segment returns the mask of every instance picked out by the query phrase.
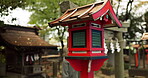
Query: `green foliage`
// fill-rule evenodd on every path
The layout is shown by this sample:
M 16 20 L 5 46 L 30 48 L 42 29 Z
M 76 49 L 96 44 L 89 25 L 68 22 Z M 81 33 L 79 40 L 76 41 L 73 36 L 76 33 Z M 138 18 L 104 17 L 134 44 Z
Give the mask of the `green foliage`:
M 146 32 L 148 32 L 148 10 L 144 15 L 144 19 L 146 23 L 145 26 L 146 24 Z
M 143 7 L 141 6 L 144 6 L 148 4 L 148 1 L 138 1 L 140 2 L 136 5 L 134 5 L 132 4 L 136 1 L 132 0 L 129 0 L 127 3 L 126 10 L 127 11 L 123 12 L 119 15 L 119 19 L 123 22 L 128 20 L 129 22 L 130 20 L 129 24 L 130 22 L 130 27 L 128 28 L 128 32 L 126 33 L 124 33 L 124 38 L 127 39 L 137 39 L 136 34 L 136 32 L 138 32 L 142 34 L 146 31 L 144 30 L 148 31 L 147 28 L 148 30 L 147 26 L 148 27 L 147 25 L 145 29 L 142 24 L 144 22 L 145 22 L 147 21 L 143 19 L 144 14 L 143 16 L 142 13 L 139 17 L 135 12 L 140 9 Z M 145 16 L 146 19 L 148 16 Z M 135 7 L 132 7 L 133 6 Z
M 136 39 L 136 33 L 135 35 L 136 32 L 143 33 L 144 33 L 144 30 L 141 24 L 144 20 L 143 21 L 142 16 L 136 17 L 135 17 L 132 15 L 130 15 L 130 20 L 131 18 L 130 23 L 130 27 L 128 28 L 128 32 L 124 34 L 125 39 Z
M 4 49 L 6 48 L 4 46 L 0 46 L 0 51 Z
M 50 27 L 46 24 L 45 25 L 39 26 L 38 27 L 42 29 L 38 31 L 40 32 L 39 33 L 40 37 L 41 37 L 45 40 L 47 35 L 48 35 L 52 34 L 51 29 L 52 28 L 48 28 Z
M 30 23 L 29 21 L 30 24 L 42 25 L 46 24 L 50 21 L 52 21 L 61 16 L 60 8 L 59 3 L 65 0 L 31 0 L 27 1 L 28 5 L 26 6 L 30 7 L 27 9 L 33 12 L 35 12 L 31 15 L 30 19 Z M 88 0 L 90 1 L 84 0 L 85 1 L 81 0 L 71 0 L 71 1 L 80 6 L 88 4 L 93 2 L 95 0 Z
M 48 32 L 56 29 L 57 28 L 53 29 L 46 27 L 49 26 L 44 24 L 48 24 L 48 22 L 52 21 L 61 16 L 63 14 L 60 12 L 60 8 L 59 3 L 66 0 L 0 0 L 0 7 L 1 5 L 0 11 L 0 15 L 3 16 L 7 16 L 9 13 L 9 11 L 14 9 L 18 7 L 24 8 L 32 12 L 34 12 L 33 13 L 30 18 L 29 24 L 33 24 L 37 26 L 40 26 L 43 30 L 40 31 L 42 36 L 44 37 L 45 35 L 52 34 L 50 33 L 46 33 Z M 139 24 L 145 21 L 141 19 L 143 18 L 142 16 L 136 17 L 133 10 L 137 10 L 143 6 L 147 5 L 148 3 L 148 1 L 139 1 L 139 3 L 133 7 L 134 0 L 128 0 L 127 3 L 126 8 L 123 8 L 127 11 L 124 11 L 120 14 L 116 14 L 119 15 L 121 21 L 131 20 L 130 23 L 131 24 L 129 28 L 128 27 L 129 32 L 125 34 L 129 35 L 130 36 L 125 38 L 129 38 L 131 39 L 136 37 L 135 32 L 139 32 L 142 33 L 144 32 L 142 26 Z M 95 0 L 69 0 L 71 1 L 79 6 L 81 6 L 95 2 Z M 116 6 L 117 13 L 118 13 L 118 9 L 122 8 L 120 6 L 121 4 L 119 3 L 123 1 L 121 0 L 111 0 L 111 1 L 113 4 L 113 6 Z M 147 19 L 148 16 L 146 14 L 145 17 Z M 16 20 L 15 18 L 11 20 Z M 147 28 L 148 30 L 148 26 L 146 26 Z M 145 20 L 146 21 L 147 23 L 147 20 Z M 62 29 L 64 28 L 59 28 Z M 62 31 L 61 29 L 60 31 Z
M 28 0 L 27 2 L 29 7 L 28 9 L 33 12 L 35 12 L 31 15 L 30 20 L 30 22 L 28 23 L 32 24 L 36 24 L 37 26 L 41 26 L 48 23 L 48 22 L 52 21 L 56 19 L 62 15 L 60 11 L 59 3 L 65 0 Z M 142 16 L 136 17 L 134 13 L 133 14 L 133 10 L 137 10 L 139 8 L 143 5 L 145 5 L 148 3 L 146 2 L 139 2 L 139 3 L 137 6 L 136 4 L 134 8 L 130 7 L 133 6 L 134 1 L 133 0 L 129 0 L 127 3 L 127 5 L 125 9 L 127 10 L 125 11 L 124 11 L 120 14 L 116 14 L 119 15 L 120 20 L 124 21 L 128 20 L 132 20 L 130 22 L 130 27 L 128 29 L 129 33 L 128 31 L 125 35 L 126 40 L 127 39 L 131 39 L 135 38 L 136 35 L 134 34 L 137 32 L 143 33 L 144 32 L 142 27 L 141 24 L 144 20 L 142 20 Z M 78 5 L 79 6 L 81 6 L 95 2 L 95 0 L 69 0 L 71 1 Z M 115 0 L 120 4 L 115 4 L 118 5 L 117 8 L 117 12 L 119 8 L 120 8 L 122 7 L 118 7 L 122 4 L 119 3 L 123 1 L 121 0 Z M 56 34 L 54 37 L 59 41 L 59 39 Z M 50 31 L 54 31 L 56 28 L 54 30 L 54 28 L 51 30 L 50 28 Z M 46 33 L 46 32 L 47 31 L 43 32 Z M 59 28 L 62 29 L 64 28 Z M 41 33 L 43 34 L 42 31 Z M 60 31 L 62 31 L 61 29 Z M 113 0 L 112 1 L 113 3 Z
M 6 61 L 6 60 L 5 56 L 1 53 L 0 54 L 0 63 L 5 63 Z
M 61 41 L 67 39 L 67 36 L 65 36 L 65 32 L 66 32 L 68 28 L 66 27 L 57 26 L 53 28 L 52 27 L 53 31 L 57 31 L 57 33 L 53 34 L 53 36 L 56 40 Z
M 4 24 L 4 22 L 2 21 L 0 21 L 0 26 L 3 26 Z
M 9 10 L 12 10 L 18 7 L 23 7 L 25 4 L 26 0 L 0 0 L 0 15 L 3 16 L 3 15 L 6 16 L 9 14 Z
M 66 39 L 65 33 L 67 29 L 66 27 L 60 27 L 58 26 L 53 28 L 45 27 L 45 23 L 47 27 L 48 26 L 47 24 L 51 21 L 52 21 L 56 19 L 62 15 L 61 11 L 60 13 L 60 8 L 59 4 L 63 1 L 65 0 L 31 0 L 27 1 L 27 3 L 29 5 L 25 6 L 29 8 L 25 8 L 27 9 L 32 12 L 33 12 L 33 13 L 30 18 L 29 24 L 36 24 L 34 25 L 39 26 L 43 29 L 40 32 L 40 36 L 44 37 L 42 38 L 44 39 L 46 35 L 53 35 L 52 38 L 54 37 L 54 39 L 61 42 L 62 44 L 63 42 L 63 40 Z M 83 5 L 85 5 L 93 2 L 94 0 L 85 1 L 79 0 L 71 0 L 71 1 L 80 6 Z M 62 45 L 63 47 L 63 44 Z
M 148 3 L 148 1 L 139 1 L 139 4 L 135 5 L 136 8 L 134 9 L 138 9 L 142 6 L 146 6 Z
M 144 15 L 146 23 L 147 21 L 148 23 L 148 13 L 147 11 Z
M 62 15 L 62 13 L 60 11 L 60 6 L 59 4 L 63 1 L 65 0 L 29 0 L 31 1 L 27 1 L 28 6 L 27 4 L 28 9 L 27 7 L 28 10 L 33 12 L 33 14 L 31 15 L 29 23 L 32 24 L 36 24 L 34 25 L 39 26 L 43 29 L 40 32 L 40 36 L 44 37 L 42 38 L 45 39 L 46 35 L 52 35 L 52 39 L 53 38 L 61 43 L 62 50 L 64 47 L 64 40 L 68 41 L 67 40 L 67 36 L 65 36 L 65 32 L 67 31 L 67 27 L 65 27 L 57 26 L 52 28 L 46 27 L 44 29 L 44 25 L 48 26 L 47 24 L 52 21 L 56 19 Z M 88 0 L 90 1 L 84 0 L 85 1 L 81 0 L 70 0 L 79 6 L 85 5 L 91 3 L 93 3 L 94 0 Z M 60 55 L 63 56 L 63 52 L 64 51 L 60 52 Z
M 94 0 L 69 0 L 71 1 L 77 5 L 80 6 L 86 5 L 92 3 L 96 1 Z

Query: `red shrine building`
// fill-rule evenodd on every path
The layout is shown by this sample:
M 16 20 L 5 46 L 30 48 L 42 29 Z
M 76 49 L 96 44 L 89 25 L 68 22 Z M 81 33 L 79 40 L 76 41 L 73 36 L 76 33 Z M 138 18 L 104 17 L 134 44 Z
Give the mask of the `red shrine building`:
M 58 26 L 68 26 L 69 37 L 68 38 L 68 50 L 69 52 L 67 57 L 66 58 L 70 63 L 75 70 L 80 71 L 81 71 L 81 78 L 93 78 L 93 71 L 96 71 L 100 69 L 107 57 L 104 52 L 104 28 L 115 27 L 122 27 L 122 25 L 120 21 L 118 19 L 116 15 L 113 10 L 113 9 L 109 0 L 105 0 L 104 2 L 96 2 L 92 4 L 87 5 L 72 9 L 68 9 L 62 16 L 55 20 L 49 23 L 50 28 L 51 27 Z
M 88 5 L 72 9 L 67 10 L 62 16 L 54 21 L 49 23 L 51 27 L 59 25 L 66 26 L 70 27 L 69 28 L 68 33 L 69 31 L 69 37 L 68 42 L 69 42 L 68 46 L 69 50 L 69 56 L 100 56 L 104 55 L 103 51 L 104 45 L 103 46 L 104 42 L 103 40 L 104 38 L 104 28 L 117 26 L 120 27 L 122 26 L 120 22 L 116 16 L 111 5 L 109 0 L 105 1 L 107 2 L 98 2 Z

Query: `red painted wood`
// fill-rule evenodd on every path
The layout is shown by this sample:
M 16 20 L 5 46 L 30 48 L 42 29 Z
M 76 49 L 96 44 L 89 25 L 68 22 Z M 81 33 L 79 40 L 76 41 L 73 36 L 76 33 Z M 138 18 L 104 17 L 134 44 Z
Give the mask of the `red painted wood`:
M 104 42 L 105 44 L 104 39 L 105 39 L 104 36 L 104 31 L 102 31 L 102 47 L 104 50 Z
M 146 55 L 147 61 L 146 59 L 148 65 L 148 49 L 146 49 Z
M 95 13 L 91 15 L 90 14 L 90 18 L 93 18 L 88 20 L 87 19 L 83 19 L 86 21 L 75 21 L 74 23 L 74 21 L 70 23 L 70 22 L 66 24 L 62 24 L 63 26 L 67 26 L 69 27 L 68 32 L 69 32 L 68 43 L 68 49 L 69 51 L 68 56 L 85 56 L 83 57 L 88 56 L 90 57 L 95 56 L 105 56 L 104 49 L 104 28 L 103 30 L 104 25 L 108 24 L 112 24 L 112 21 L 115 21 L 120 28 L 122 25 L 116 16 L 116 15 L 113 10 L 113 9 L 109 0 L 108 0 L 104 6 L 104 3 L 102 9 Z M 82 72 L 79 74 L 81 74 L 81 78 L 94 78 L 94 71 L 96 71 L 100 69 L 100 68 L 103 64 L 105 60 L 108 60 L 106 59 L 100 59 L 92 60 L 91 65 L 91 70 L 92 71 L 88 72 L 88 68 L 89 60 L 73 59 L 67 59 L 70 63 L 73 68 L 77 71 L 78 71 Z M 72 33 L 73 31 L 77 31 L 80 30 L 86 30 L 86 47 L 84 48 L 73 48 L 72 45 L 73 44 L 72 41 Z M 93 48 L 92 45 L 92 30 L 97 30 L 101 32 L 101 38 L 102 36 L 101 41 L 102 41 L 101 44 L 101 48 Z M 76 24 L 80 24 L 81 23 L 86 23 L 86 26 L 73 28 L 72 25 Z M 91 26 L 91 23 L 95 23 L 100 25 L 101 26 L 100 28 Z M 75 51 L 84 51 L 87 53 L 72 53 Z M 137 67 L 138 61 L 137 63 L 138 59 L 138 55 L 135 55 L 136 65 Z M 106 15 L 109 15 L 112 19 L 113 20 L 106 18 Z M 101 51 L 101 53 L 96 53 L 92 51 Z M 102 16 L 103 16 L 103 20 L 98 19 Z
M 91 39 L 92 37 L 90 33 L 91 33 L 90 24 L 90 22 L 88 22 L 87 25 L 87 49 L 91 50 L 92 46 L 91 47 L 92 40 Z
M 94 78 L 94 71 L 95 71 L 99 70 L 104 63 L 104 61 L 108 60 L 106 59 L 100 59 L 92 60 L 90 70 L 90 72 L 88 72 L 88 70 L 89 66 L 88 68 L 89 60 L 73 59 L 67 59 L 65 60 L 69 61 L 70 65 L 77 71 L 80 71 L 80 78 Z
M 90 28 L 96 30 L 101 31 L 105 31 L 103 29 L 91 26 Z
M 105 53 L 73 53 L 69 52 L 68 55 L 69 56 L 105 56 Z
M 146 54 L 147 62 L 148 65 L 148 54 Z
M 148 53 L 148 49 L 146 49 L 147 54 Z
M 72 51 L 86 51 L 90 49 L 86 48 L 72 48 L 72 47 L 67 50 Z
M 90 50 L 95 51 L 104 51 L 106 49 L 102 48 L 93 48 Z
M 104 48 L 91 48 L 91 50 L 88 46 L 88 48 L 70 48 L 67 50 L 72 51 L 85 51 L 90 50 L 94 51 L 99 50 L 100 51 L 104 51 Z
M 68 29 L 69 33 L 69 40 L 68 38 L 69 42 L 68 41 L 69 44 L 69 49 L 68 47 L 69 52 L 68 55 L 71 56 L 104 56 L 105 55 L 104 52 L 104 31 L 103 26 L 99 20 L 95 21 L 90 21 L 76 22 L 70 25 L 69 26 L 69 31 Z M 78 31 L 79 30 L 86 30 L 86 48 L 73 48 L 72 45 L 73 44 L 72 41 L 72 32 L 74 31 Z M 102 33 L 101 32 L 102 36 L 102 47 L 100 48 L 92 48 L 92 29 L 95 30 L 101 31 Z M 74 28 L 72 28 L 72 25 L 75 24 L 83 23 L 86 22 L 86 26 L 82 27 Z M 102 25 L 101 28 L 99 28 L 91 26 L 91 23 L 96 23 Z M 72 51 L 85 51 L 88 53 L 72 53 Z M 103 51 L 100 53 L 92 53 L 92 51 Z
M 113 10 L 113 9 L 109 0 L 107 2 L 102 9 L 92 15 L 93 19 L 97 19 L 106 13 L 108 13 L 109 11 L 109 13 L 113 19 L 114 20 L 116 21 L 119 27 L 122 27 L 122 24 L 121 24 Z
M 135 66 L 138 67 L 139 66 L 138 61 L 139 63 L 138 58 L 138 49 L 136 48 L 135 60 Z
M 70 64 L 76 71 L 82 71 L 82 64 L 83 60 L 77 59 L 66 59 Z
M 107 12 L 103 17 L 103 22 L 104 20 L 105 24 L 111 24 L 111 22 L 112 24 L 111 19 L 107 18 L 106 16 L 108 15 L 109 18 L 109 14 Z
M 90 72 L 88 72 L 88 66 L 89 60 L 85 60 L 85 62 L 84 60 L 82 66 L 83 64 L 82 69 L 82 71 L 80 71 L 80 78 L 94 78 L 94 71 L 90 70 Z
M 84 21 L 74 22 L 69 25 L 69 31 L 68 29 L 69 33 L 68 44 L 69 45 L 68 48 L 69 51 L 68 56 L 91 56 L 89 57 L 94 56 L 105 56 L 104 49 L 104 31 L 103 26 L 107 24 L 111 24 L 112 22 L 112 20 L 110 19 L 108 19 L 105 17 L 102 18 L 106 20 L 104 21 L 105 20 L 100 21 L 102 20 L 96 20 L 94 21 L 90 20 Z M 78 71 L 82 72 L 79 74 L 81 74 L 81 78 L 94 78 L 94 71 L 96 71 L 100 69 L 100 68 L 103 64 L 105 60 L 108 60 L 106 59 L 100 59 L 92 60 L 91 65 L 91 70 L 92 71 L 88 72 L 88 68 L 89 60 L 73 59 L 67 59 L 70 63 L 73 68 L 77 71 Z M 80 30 L 86 30 L 86 47 L 84 48 L 73 48 L 72 45 L 73 44 L 72 41 L 72 33 L 73 31 L 77 31 Z M 121 24 L 118 20 L 114 13 L 109 1 L 106 4 L 101 10 L 96 13 L 95 13 L 92 15 L 94 19 L 96 19 L 104 14 L 106 14 L 106 15 L 110 13 L 111 17 L 113 17 L 116 22 L 117 20 L 117 23 L 120 27 L 121 25 Z M 101 42 L 102 40 L 101 48 L 93 48 L 92 45 L 92 30 L 96 30 L 101 31 L 101 35 L 102 39 Z M 78 23 L 86 23 L 86 26 L 80 27 L 72 28 L 72 25 L 76 24 L 80 24 Z M 100 28 L 91 26 L 91 23 L 95 23 L 101 25 L 101 27 Z M 86 51 L 86 53 L 71 53 L 74 51 Z M 101 51 L 101 53 L 93 53 L 93 51 Z M 137 62 L 136 63 L 137 65 Z
M 95 59 L 97 60 L 93 60 L 92 63 L 92 71 L 98 71 L 107 59 Z
M 70 33 L 72 31 L 82 30 L 86 30 L 87 28 L 85 25 L 84 27 L 80 27 L 74 28 L 69 29 Z

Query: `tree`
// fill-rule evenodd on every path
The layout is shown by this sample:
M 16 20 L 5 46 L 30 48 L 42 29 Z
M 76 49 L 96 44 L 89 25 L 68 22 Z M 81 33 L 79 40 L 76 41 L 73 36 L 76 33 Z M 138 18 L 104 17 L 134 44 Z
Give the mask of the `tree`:
M 30 1 L 27 2 L 28 5 L 26 6 L 30 8 L 25 8 L 28 9 L 30 11 L 34 12 L 33 13 L 30 18 L 30 19 L 29 23 L 32 24 L 36 24 L 34 25 L 42 27 L 44 25 L 49 23 L 49 22 L 54 20 L 62 15 L 61 11 L 60 13 L 60 8 L 59 3 L 65 0 L 32 0 Z M 55 33 L 50 35 L 53 35 L 54 39 L 57 39 L 55 40 L 60 41 L 62 47 L 62 51 L 64 47 L 64 41 L 62 40 L 67 39 L 65 35 L 66 30 L 67 32 L 67 27 L 56 26 L 58 27 L 49 28 L 45 28 L 47 27 L 43 28 L 43 29 L 41 33 L 43 37 L 44 36 L 48 34 L 45 34 L 49 32 L 53 32 Z M 93 1 L 95 0 L 88 0 L 90 1 L 83 0 L 85 1 L 79 0 L 71 0 L 71 1 L 80 6 L 85 5 L 91 3 L 95 2 Z M 61 52 L 61 56 L 63 56 L 63 52 Z M 42 33 L 43 32 L 45 33 Z
M 0 17 L 4 16 L 8 16 L 10 13 L 10 11 L 15 9 L 19 7 L 23 8 L 25 4 L 26 0 L 0 0 Z M 4 23 L 1 19 L 0 22 L 1 26 L 3 24 L 4 26 Z M 15 18 L 10 19 L 13 21 L 17 19 Z
M 134 0 L 129 0 L 127 3 L 125 10 L 126 11 L 124 11 L 120 14 L 118 14 L 119 18 L 122 22 L 127 21 L 131 22 L 130 23 L 130 27 L 128 28 L 128 32 L 126 33 L 124 33 L 124 38 L 127 39 L 137 39 L 135 32 L 136 33 L 137 32 L 142 34 L 143 32 L 144 34 L 144 30 L 145 30 L 142 25 L 143 22 L 145 22 L 143 18 L 143 14 L 139 15 L 135 13 L 137 11 L 142 8 L 143 5 L 147 6 L 148 2 L 148 1 L 137 1 L 140 2 L 136 5 L 132 5 L 134 4 Z
M 27 2 L 28 5 L 26 6 L 30 8 L 27 8 L 28 10 L 33 12 L 33 14 L 31 15 L 29 23 L 32 24 L 36 24 L 34 25 L 42 27 L 42 30 L 39 32 L 41 33 L 43 38 L 45 38 L 46 35 L 52 35 L 52 37 L 55 37 L 53 38 L 61 43 L 61 45 L 62 48 L 61 49 L 60 56 L 63 57 L 64 40 L 67 41 L 67 35 L 66 37 L 65 32 L 67 32 L 67 27 L 65 27 L 57 26 L 52 28 L 46 27 L 49 25 L 47 25 L 49 22 L 54 20 L 62 15 L 61 11 L 60 13 L 60 8 L 59 3 L 65 0 L 32 0 L 30 1 Z M 92 0 L 87 1 L 85 0 L 86 1 L 78 0 L 70 0 L 73 1 L 77 4 L 80 5 L 84 5 L 90 3 L 88 2 L 93 3 L 91 2 Z M 60 65 L 62 61 L 61 62 L 60 60 L 59 65 L 60 66 Z M 59 67 L 59 71 L 60 71 L 60 67 Z M 50 34 L 47 34 L 48 33 Z
M 6 17 L 9 13 L 9 10 L 12 10 L 17 8 L 18 7 L 23 7 L 25 4 L 26 0 L 0 0 L 0 7 L 1 5 L 0 14 L 1 16 L 6 15 Z
M 145 30 L 146 28 L 146 32 L 148 32 L 148 10 L 144 15 L 144 19 L 146 23 L 145 26 L 146 26 Z
M 28 23 L 32 24 L 41 25 L 46 24 L 50 21 L 52 21 L 59 17 L 61 15 L 59 3 L 63 1 L 65 0 L 32 0 L 27 2 L 28 4 L 27 6 L 31 7 L 27 9 L 33 12 L 35 12 L 31 15 L 30 19 L 30 22 Z M 89 4 L 87 3 L 91 3 L 94 1 L 92 0 L 87 1 L 77 0 L 70 0 L 76 4 L 81 6 L 82 5 Z
M 120 18 L 118 19 L 122 21 L 121 22 L 129 21 L 130 25 L 129 29 L 128 27 L 128 32 L 126 33 L 124 33 L 124 38 L 127 39 L 137 39 L 135 32 L 136 34 L 136 32 L 141 33 L 145 32 L 143 31 L 146 30 L 142 25 L 143 21 L 144 23 L 145 21 L 143 18 L 144 14 L 136 11 L 140 10 L 138 9 L 142 9 L 143 6 L 147 6 L 148 2 L 148 1 L 144 1 L 136 0 L 137 1 L 133 0 L 127 0 L 127 1 L 126 5 L 122 5 L 122 2 L 125 0 L 111 0 L 111 1 L 116 12 L 116 15 Z M 140 14 L 138 14 L 134 13 L 136 12 Z

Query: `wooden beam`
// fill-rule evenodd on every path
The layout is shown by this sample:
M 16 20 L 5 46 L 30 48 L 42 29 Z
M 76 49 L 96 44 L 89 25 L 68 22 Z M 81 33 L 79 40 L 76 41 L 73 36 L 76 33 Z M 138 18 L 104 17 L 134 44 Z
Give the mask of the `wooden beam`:
M 127 32 L 128 31 L 127 28 L 123 28 L 113 27 L 111 28 L 105 28 L 105 30 L 108 30 L 120 32 Z
M 143 33 L 143 35 L 141 39 L 142 40 L 147 40 L 148 38 L 148 33 Z
M 112 24 L 108 24 L 103 27 L 105 28 L 116 27 L 118 26 L 114 23 Z
M 117 27 L 117 25 L 113 23 L 114 24 L 109 24 L 104 26 L 105 30 L 108 30 L 121 32 L 128 32 L 127 28 L 129 27 L 129 23 L 122 23 L 122 28 Z
M 60 57 L 60 55 L 46 55 L 48 56 L 43 56 L 40 58 L 47 58 L 56 57 Z

